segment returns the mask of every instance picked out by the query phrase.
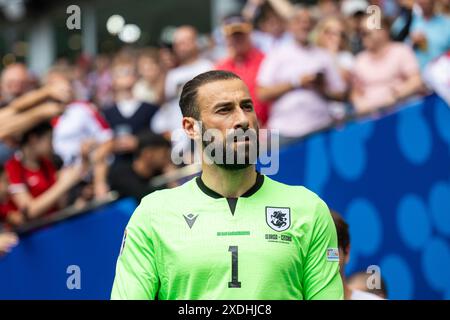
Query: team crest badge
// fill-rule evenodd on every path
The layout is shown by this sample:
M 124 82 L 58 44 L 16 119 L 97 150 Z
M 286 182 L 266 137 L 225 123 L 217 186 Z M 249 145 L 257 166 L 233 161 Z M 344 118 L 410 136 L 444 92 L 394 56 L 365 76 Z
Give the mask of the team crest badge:
M 291 223 L 291 217 L 290 208 L 268 207 L 266 207 L 266 221 L 269 226 L 274 230 L 280 232 L 286 230 L 290 227 Z

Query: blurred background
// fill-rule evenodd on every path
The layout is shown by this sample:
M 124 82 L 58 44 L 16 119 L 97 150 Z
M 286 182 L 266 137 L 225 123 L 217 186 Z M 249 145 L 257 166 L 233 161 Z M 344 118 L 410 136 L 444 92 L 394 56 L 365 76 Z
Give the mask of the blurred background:
M 303 184 L 321 196 L 334 212 L 342 258 L 341 267 L 348 299 L 356 298 L 355 292 L 365 291 L 384 299 L 450 299 L 450 0 L 322 0 L 312 1 L 264 0 L 132 0 L 56 1 L 34 0 L 0 0 L 0 299 L 108 299 L 124 227 L 141 197 L 155 190 L 177 186 L 200 172 L 192 160 L 191 145 L 185 136 L 178 137 L 182 119 L 177 102 L 183 85 L 199 73 L 219 68 L 237 73 L 249 87 L 261 128 L 275 130 L 280 141 L 279 168 L 272 178 L 290 184 Z M 182 150 L 183 164 L 173 163 L 171 153 Z

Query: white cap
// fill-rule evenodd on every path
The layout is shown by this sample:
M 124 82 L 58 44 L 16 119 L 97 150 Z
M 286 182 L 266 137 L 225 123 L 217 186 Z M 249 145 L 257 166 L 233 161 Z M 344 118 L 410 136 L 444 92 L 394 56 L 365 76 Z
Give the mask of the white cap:
M 341 5 L 341 12 L 342 12 L 344 16 L 352 16 L 359 11 L 366 12 L 367 8 L 368 8 L 369 4 L 366 0 L 344 0 Z

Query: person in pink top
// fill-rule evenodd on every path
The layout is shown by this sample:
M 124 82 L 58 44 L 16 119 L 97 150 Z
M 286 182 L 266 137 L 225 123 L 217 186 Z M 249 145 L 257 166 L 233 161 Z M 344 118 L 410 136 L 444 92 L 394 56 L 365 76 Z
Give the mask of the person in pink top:
M 345 84 L 330 54 L 324 50 L 309 43 L 309 35 L 314 25 L 308 9 L 301 7 L 295 9 L 290 22 L 290 28 L 295 40 L 271 51 L 266 57 L 261 66 L 257 79 L 258 84 L 257 93 L 259 98 L 263 101 L 268 101 L 272 102 L 267 128 L 277 130 L 280 137 L 280 145 L 289 143 L 312 132 L 322 129 L 330 125 L 333 120 L 329 111 L 329 103 L 331 99 L 341 98 L 345 88 Z
M 357 113 L 361 115 L 367 114 L 383 108 L 392 106 L 405 99 L 420 92 L 422 85 L 418 62 L 411 48 L 404 44 L 391 41 L 389 34 L 390 27 L 388 21 L 383 19 L 380 29 L 371 28 L 366 18 L 362 20 L 362 29 L 363 43 L 365 50 L 356 57 L 354 68 L 354 81 L 351 95 L 351 99 Z
M 260 101 L 256 95 L 256 78 L 261 64 L 264 58 L 264 54 L 259 50 L 253 46 L 250 34 L 252 30 L 252 26 L 241 16 L 231 16 L 224 19 L 222 30 L 226 38 L 229 51 L 229 56 L 218 63 L 215 67 L 218 70 L 223 70 L 232 72 L 238 75 L 248 87 L 254 103 L 254 108 L 261 126 L 264 126 L 268 117 L 268 104 Z

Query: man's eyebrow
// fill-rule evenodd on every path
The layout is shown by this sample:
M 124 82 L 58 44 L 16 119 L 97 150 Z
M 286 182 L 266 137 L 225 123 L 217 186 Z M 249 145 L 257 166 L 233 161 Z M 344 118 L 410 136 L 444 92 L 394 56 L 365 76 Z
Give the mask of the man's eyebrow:
M 240 101 L 241 105 L 243 103 L 253 103 L 252 99 L 248 98 L 244 99 Z
M 217 109 L 221 107 L 225 107 L 228 106 L 233 105 L 233 102 L 231 101 L 224 101 L 216 103 L 213 107 L 215 109 Z

